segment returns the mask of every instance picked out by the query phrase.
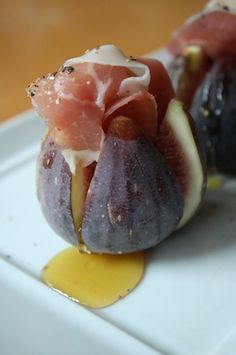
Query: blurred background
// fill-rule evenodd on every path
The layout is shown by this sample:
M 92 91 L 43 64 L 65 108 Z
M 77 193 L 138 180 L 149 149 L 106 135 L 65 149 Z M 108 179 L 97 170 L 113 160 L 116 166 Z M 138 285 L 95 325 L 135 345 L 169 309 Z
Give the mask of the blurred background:
M 80 55 L 86 50 L 104 43 L 114 43 L 129 55 L 138 56 L 149 52 L 163 45 L 169 40 L 171 32 L 180 25 L 188 17 L 202 8 L 206 1 L 198 0 L 99 0 L 0 0 L 0 43 L 1 47 L 0 66 L 1 77 L 0 94 L 0 122 L 31 107 L 30 102 L 26 95 L 25 89 L 28 84 L 43 74 L 54 71 L 68 58 Z

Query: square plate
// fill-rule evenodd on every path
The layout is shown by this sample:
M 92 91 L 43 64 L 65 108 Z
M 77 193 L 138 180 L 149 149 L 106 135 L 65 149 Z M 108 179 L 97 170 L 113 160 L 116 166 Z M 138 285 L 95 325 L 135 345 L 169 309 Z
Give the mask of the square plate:
M 35 167 L 41 139 L 45 128 L 34 111 L 30 111 L 0 126 L 0 202 L 0 307 L 1 321 L 0 334 L 1 354 L 6 355 L 53 355 L 77 354 L 90 355 L 102 355 L 106 353 L 110 355 L 150 355 L 154 354 L 195 355 L 235 354 L 236 344 L 236 287 L 235 283 L 236 265 L 236 184 L 234 180 L 227 180 L 222 190 L 209 192 L 199 213 L 186 227 L 175 233 L 159 246 L 148 252 L 148 262 L 144 277 L 140 284 L 131 294 L 108 308 L 97 310 L 90 310 L 69 300 L 50 289 L 40 281 L 40 274 L 43 267 L 51 257 L 68 245 L 49 228 L 42 216 L 36 196 L 35 181 Z

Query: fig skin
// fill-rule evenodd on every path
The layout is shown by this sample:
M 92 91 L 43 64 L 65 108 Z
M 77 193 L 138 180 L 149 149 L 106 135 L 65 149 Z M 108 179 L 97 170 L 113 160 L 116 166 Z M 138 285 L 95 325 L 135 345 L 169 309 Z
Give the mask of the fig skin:
M 236 175 L 236 163 L 235 159 L 236 151 L 236 121 L 235 117 L 236 109 L 236 56 L 228 56 L 217 60 L 205 77 L 201 84 L 198 88 L 193 99 L 191 106 L 190 111 L 204 140 L 208 166 L 210 171 L 215 171 L 226 174 Z
M 142 133 L 140 133 L 129 118 L 119 117 L 113 120 L 104 143 L 89 189 L 85 203 L 85 208 L 82 229 L 82 237 L 85 244 L 92 252 L 107 253 L 127 253 L 147 249 L 157 244 L 174 231 L 183 214 L 183 199 L 181 195 L 179 184 L 175 175 L 165 162 L 163 158 L 150 141 L 146 139 Z
M 79 231 L 81 227 L 84 205 L 84 201 L 95 166 L 95 164 L 92 164 L 86 168 L 78 167 L 76 171 L 76 175 L 72 175 L 68 164 L 51 136 L 47 134 L 41 145 L 41 151 L 38 159 L 37 170 L 37 193 L 43 214 L 48 223 L 54 231 L 69 243 L 76 246 L 80 243 L 80 235 Z
M 77 240 L 78 240 L 72 216 L 71 201 L 71 193 L 72 175 L 69 166 L 55 144 L 53 138 L 47 135 L 42 143 L 40 154 L 38 159 L 37 178 L 37 188 L 38 196 L 43 214 L 48 223 L 55 232 L 73 245 L 77 245 Z

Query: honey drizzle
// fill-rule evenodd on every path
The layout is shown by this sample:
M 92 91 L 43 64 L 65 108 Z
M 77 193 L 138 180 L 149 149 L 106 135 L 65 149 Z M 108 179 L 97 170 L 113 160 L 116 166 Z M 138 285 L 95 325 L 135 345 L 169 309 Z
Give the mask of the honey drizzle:
M 116 255 L 79 253 L 77 248 L 68 248 L 52 258 L 42 271 L 42 279 L 47 285 L 74 301 L 82 304 L 88 307 L 97 308 L 105 307 L 110 305 L 122 298 L 132 291 L 140 281 L 143 275 L 145 264 L 145 256 L 142 252 L 130 254 Z

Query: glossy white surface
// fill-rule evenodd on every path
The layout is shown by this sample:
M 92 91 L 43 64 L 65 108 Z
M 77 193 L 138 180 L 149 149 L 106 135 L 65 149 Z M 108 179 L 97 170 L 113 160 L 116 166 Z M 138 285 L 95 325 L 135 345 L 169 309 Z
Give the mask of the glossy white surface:
M 35 160 L 43 128 L 33 113 L 29 113 L 20 121 L 13 121 L 0 127 L 0 227 L 0 312 L 1 316 L 0 339 L 0 353 L 4 355 L 56 355 L 73 354 L 91 355 L 96 354 L 123 355 L 130 354 L 145 355 L 158 354 L 158 350 L 167 355 L 235 355 L 236 333 L 236 285 L 235 281 L 236 265 L 236 182 L 228 181 L 222 190 L 209 193 L 199 214 L 189 225 L 149 252 L 147 268 L 143 280 L 136 290 L 122 300 L 110 307 L 95 311 L 88 310 L 59 295 L 41 283 L 39 277 L 42 268 L 53 255 L 68 245 L 52 232 L 42 217 L 36 197 L 35 186 Z

